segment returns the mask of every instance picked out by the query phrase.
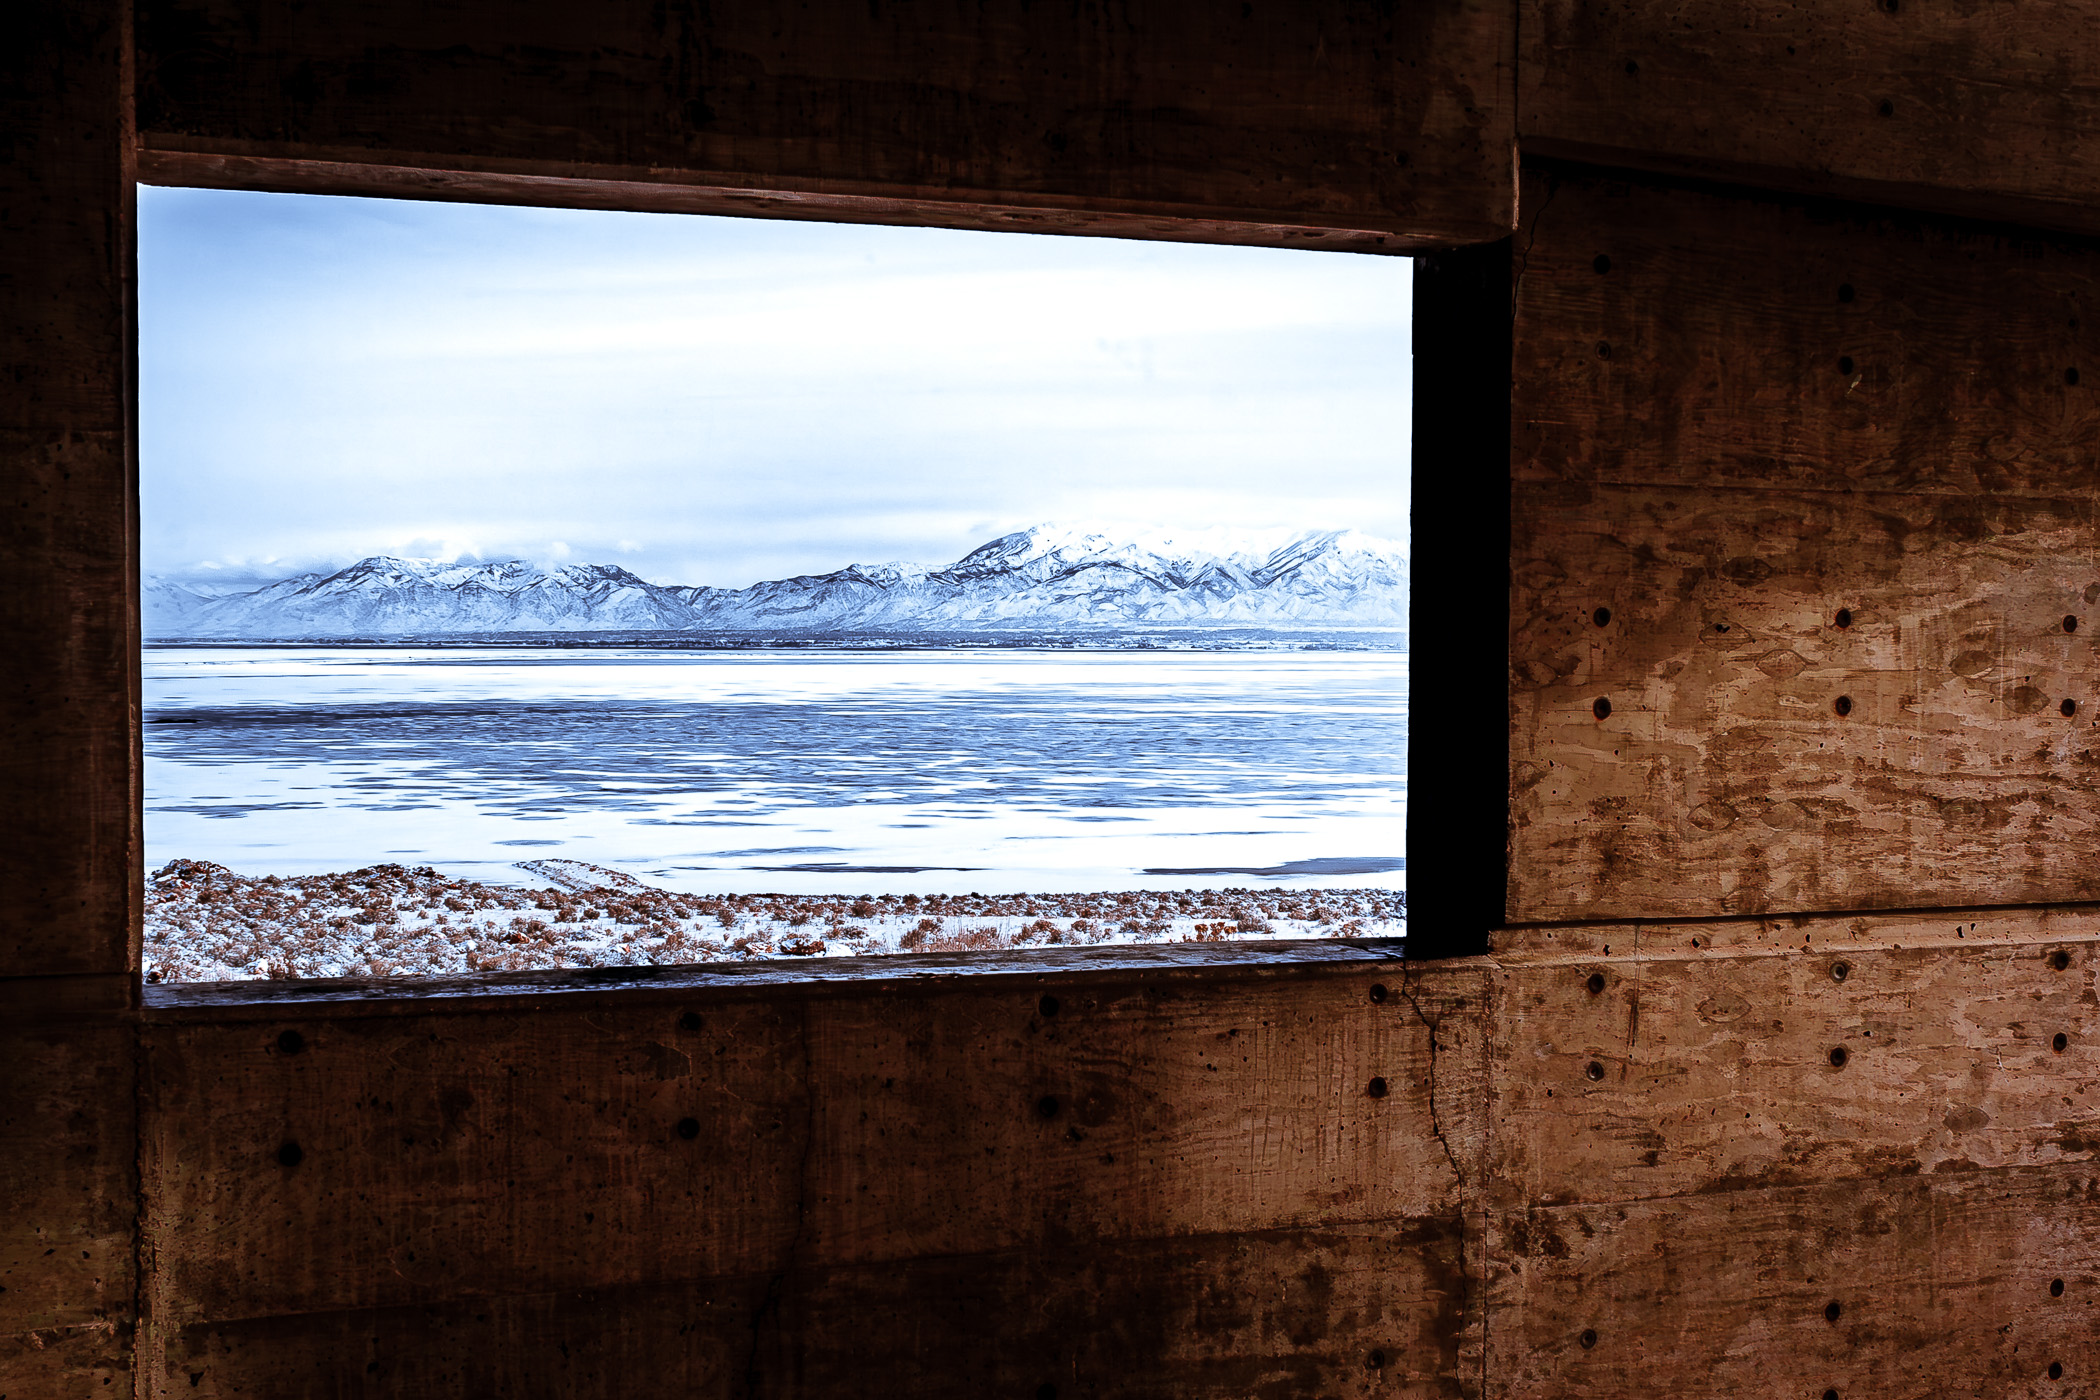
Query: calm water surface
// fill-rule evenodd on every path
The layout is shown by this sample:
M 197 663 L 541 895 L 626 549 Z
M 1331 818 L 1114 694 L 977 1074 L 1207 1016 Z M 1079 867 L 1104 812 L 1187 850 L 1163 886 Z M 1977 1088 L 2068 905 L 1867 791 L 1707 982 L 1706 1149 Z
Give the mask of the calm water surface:
M 144 657 L 148 868 L 179 856 L 217 861 L 244 873 L 315 873 L 395 860 L 488 880 L 525 879 L 512 863 L 546 855 L 592 861 L 677 889 L 728 892 L 991 892 L 1280 885 L 1399 887 L 1405 802 L 1407 659 L 1395 652 L 867 652 L 224 647 L 148 649 Z

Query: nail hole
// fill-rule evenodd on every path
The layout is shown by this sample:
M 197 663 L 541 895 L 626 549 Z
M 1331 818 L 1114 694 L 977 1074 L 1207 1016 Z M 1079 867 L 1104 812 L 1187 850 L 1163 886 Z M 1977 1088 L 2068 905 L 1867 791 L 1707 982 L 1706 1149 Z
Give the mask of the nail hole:
M 1388 1092 L 1387 1081 L 1382 1077 L 1374 1077 L 1369 1082 L 1367 1089 L 1368 1095 L 1373 1098 L 1384 1098 Z
M 2076 615 L 2065 615 L 2062 624 L 2063 631 L 2067 633 L 2075 633 L 2079 621 Z
M 1585 1349 L 1591 1349 L 1597 1344 L 1598 1336 L 1594 1329 L 1585 1329 L 1579 1336 L 1579 1343 Z
M 2068 1041 L 2067 1036 L 2063 1033 L 2058 1033 L 2053 1037 L 2052 1045 L 2055 1052 L 2062 1053 L 2067 1049 Z
M 303 1149 L 295 1142 L 288 1141 L 279 1148 L 276 1159 L 286 1168 L 294 1168 L 300 1165 L 304 1156 Z
M 1597 274 L 1607 274 L 1611 270 L 1612 262 L 1609 256 L 1600 253 L 1593 260 L 1592 267 Z
M 2049 1286 L 2049 1291 L 2052 1297 L 2060 1297 L 2064 1294 L 2065 1285 L 2063 1279 L 2059 1278 L 2052 1280 Z
M 1885 99 L 1880 102 L 1878 109 L 1879 115 L 1885 118 L 1894 116 L 1894 106 L 1891 100 Z
M 1367 1363 L 1370 1369 L 1376 1370 L 1383 1369 L 1386 1363 L 1386 1355 L 1382 1350 L 1374 1349 L 1368 1354 Z
M 697 1118 L 691 1117 L 681 1118 L 676 1125 L 676 1132 L 680 1138 L 689 1141 L 696 1139 L 699 1134 L 701 1126 Z
M 1607 626 L 1612 618 L 1611 609 L 1604 607 L 1599 607 L 1594 611 L 1592 618 L 1594 625 L 1600 628 Z
M 2070 961 L 2068 951 L 2058 950 L 2051 953 L 2048 960 L 2052 968 L 2057 971 L 2062 971 L 2068 968 Z
M 2060 1362 L 2051 1362 L 2047 1370 L 2048 1377 L 2052 1380 L 2057 1380 L 2062 1378 L 2064 1368 Z
M 1058 1390 L 1054 1383 L 1045 1382 L 1036 1389 L 1036 1400 L 1056 1400 Z
M 1839 1400 L 1839 1396 L 1836 1388 L 1828 1388 L 1824 1393 L 1823 1400 Z
M 1852 358 L 1848 355 L 1839 357 L 1838 366 L 1842 374 L 1850 375 L 1854 372 L 1855 365 Z
M 1592 710 L 1596 719 L 1601 721 L 1608 718 L 1612 711 L 1612 707 L 1608 698 L 1599 697 L 1593 703 Z
M 1855 299 L 1856 293 L 1852 283 L 1842 283 L 1837 290 L 1837 298 L 1840 303 L 1852 303 Z
M 1849 976 L 1850 970 L 1849 962 L 1839 961 L 1831 966 L 1831 975 L 1835 981 L 1842 982 Z
M 297 1055 L 303 1051 L 306 1043 L 302 1034 L 295 1029 L 287 1029 L 280 1033 L 276 1042 L 279 1051 L 286 1055 Z
M 1036 1109 L 1038 1116 L 1046 1120 L 1054 1118 L 1058 1115 L 1060 1108 L 1059 1100 L 1054 1095 L 1044 1095 L 1037 1100 Z
M 1639 72 L 1639 66 L 1636 60 L 1628 60 L 1624 66 L 1624 70 L 1628 76 L 1637 76 Z
M 1593 995 L 1600 994 L 1605 990 L 1606 980 L 1602 973 L 1592 973 L 1587 980 L 1588 991 Z
M 2075 717 L 2078 707 L 2075 699 L 2067 698 L 2060 704 L 2060 713 L 2067 718 Z
M 1593 1060 L 1587 1063 L 1585 1072 L 1588 1078 L 1593 1081 L 1599 1081 L 1604 1077 L 1605 1071 L 1600 1061 Z
M 1056 996 L 1046 994 L 1039 999 L 1038 1009 L 1041 1016 L 1047 1019 L 1057 1016 L 1061 1008 L 1061 1003 Z
M 1601 341 L 1596 344 L 1596 354 L 1599 359 L 1610 360 L 1612 353 L 1612 346 L 1607 342 Z
M 2064 372 L 2064 382 L 2069 386 L 2077 386 L 2080 381 L 2080 371 L 2075 367 L 2067 367 Z
M 1852 614 L 1848 608 L 1840 608 L 1835 615 L 1835 625 L 1841 629 L 1849 628 L 1852 622 Z
M 1833 1047 L 1829 1053 L 1829 1062 L 1833 1067 L 1841 1069 L 1845 1067 L 1849 1058 L 1848 1052 L 1844 1046 Z
M 701 1016 L 697 1013 L 689 1011 L 680 1015 L 679 1024 L 681 1029 L 690 1032 L 698 1031 L 702 1028 L 703 1022 Z
M 1881 0 L 1881 7 L 1886 13 L 1893 14 L 1897 13 L 1899 8 L 1899 0 Z
M 1369 990 L 1369 999 L 1374 1004 L 1382 1004 L 1388 999 L 1388 990 L 1384 984 L 1374 984 Z
M 1827 1304 L 1824 1310 L 1826 1321 L 1834 1324 L 1839 1320 L 1842 1313 L 1842 1307 L 1839 1301 L 1833 1300 Z
M 1841 717 L 1848 716 L 1852 709 L 1853 703 L 1850 697 L 1841 695 L 1834 701 L 1834 709 L 1836 714 Z

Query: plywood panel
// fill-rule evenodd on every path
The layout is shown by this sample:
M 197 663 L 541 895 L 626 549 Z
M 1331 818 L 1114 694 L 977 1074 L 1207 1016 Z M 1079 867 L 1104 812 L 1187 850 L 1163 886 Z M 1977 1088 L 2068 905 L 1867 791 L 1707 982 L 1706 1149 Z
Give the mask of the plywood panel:
M 1534 1206 L 1686 1196 L 1756 1186 L 1939 1175 L 1986 1168 L 2073 1165 L 2100 1176 L 2100 1016 L 2092 941 L 2069 944 L 2008 944 L 1663 960 L 1610 958 L 1509 964 L 1498 977 L 1497 1040 L 1490 1056 L 1496 1107 L 1492 1168 L 1497 1196 Z
M 589 7 L 397 0 L 352 8 L 151 0 L 139 17 L 141 127 L 152 151 L 233 162 L 160 167 L 162 179 L 269 183 L 255 160 L 319 162 L 276 169 L 280 186 L 342 188 L 365 165 L 388 193 L 411 193 L 417 169 L 477 174 L 479 193 L 439 181 L 420 186 L 423 197 L 487 198 L 492 177 L 621 179 L 643 187 L 796 192 L 804 196 L 930 201 L 919 216 L 970 203 L 1091 213 L 1090 230 L 1150 235 L 1148 217 L 1211 220 L 1213 237 L 1295 242 L 1288 228 L 1350 231 L 1364 249 L 1495 239 L 1512 221 L 1514 9 L 1506 3 L 1278 6 L 990 4 L 759 6 L 624 3 Z M 722 211 L 855 218 L 882 210 L 744 201 Z
M 1514 372 L 1516 479 L 2058 498 L 2089 496 L 2100 429 L 2100 257 L 2090 246 L 1875 211 L 1742 197 L 1537 165 L 1526 174 Z
M 1207 978 L 987 978 L 975 986 L 872 984 L 859 996 L 770 988 L 405 1016 L 306 1006 L 279 1021 L 200 1022 L 193 1007 L 148 1031 L 147 1181 L 152 1367 L 270 1391 L 295 1368 L 352 1360 L 307 1336 L 425 1357 L 398 1373 L 420 1385 L 473 1350 L 472 1375 L 509 1376 L 518 1327 L 587 1332 L 592 1365 L 740 1368 L 756 1326 L 779 1329 L 764 1365 L 807 1372 L 817 1394 L 874 1346 L 888 1365 L 967 1380 L 1008 1367 L 1143 1365 L 1129 1391 L 1289 1384 L 1289 1376 L 1370 1374 L 1359 1351 L 1387 1347 L 1397 1379 L 1437 1386 L 1475 1342 L 1461 1268 L 1468 1207 L 1479 1218 L 1486 972 L 1478 963 L 1430 970 L 1311 966 L 1294 979 L 1256 970 Z M 633 1302 L 664 1328 L 599 1318 Z M 955 1337 L 982 1339 L 982 1359 L 955 1363 Z
M 130 307 L 132 230 L 125 5 L 55 3 L 20 6 L 0 60 L 0 127 L 11 134 L 0 177 L 0 474 L 7 486 L 0 516 L 0 634 L 8 638 L 8 664 L 0 684 L 0 976 L 114 973 L 137 966 L 130 936 L 138 895 L 134 765 L 137 661 L 129 486 L 132 465 Z
M 1791 188 L 2087 230 L 2100 227 L 2100 88 L 2091 79 L 2100 64 L 2100 32 L 2082 6 L 1921 3 L 1907 0 L 1628 0 L 1606 5 L 1570 0 L 1527 0 L 1522 9 L 1522 135 L 1527 150 L 1652 168 L 1734 176 Z
M 73 1005 L 66 979 L 37 979 L 35 986 L 0 981 L 0 1217 L 0 1390 L 13 1400 L 103 1393 L 104 1384 L 127 1385 L 133 1306 L 137 1178 L 132 1083 L 135 1037 L 125 1014 Z
M 1535 173 L 1518 291 L 1510 634 L 1512 922 L 2088 900 L 2100 896 L 2100 807 L 2090 780 L 2100 568 L 2089 474 L 2100 431 L 2081 370 L 2091 260 L 2080 250 L 1543 169 Z
M 1613 1397 L 1672 1394 L 1733 1397 L 1840 1395 L 1932 1400 L 1952 1395 L 2084 1396 L 2100 1390 L 2091 1348 L 2100 1310 L 2100 1175 L 2082 1163 L 1738 1191 L 1674 1199 L 1525 1209 L 1499 1219 L 1489 1361 L 1498 1394 Z
M 631 1393 L 641 1377 L 649 1390 L 686 1395 L 869 1396 L 1435 1396 L 1467 1394 L 1457 1356 L 1463 1288 L 1456 1225 L 1275 1233 L 1136 1242 L 1072 1241 L 1055 1251 L 929 1258 L 896 1265 L 804 1270 L 700 1284 L 493 1299 L 416 1309 L 234 1320 L 184 1330 L 167 1357 L 166 1387 L 180 1394 L 424 1395 L 436 1393 L 573 1396 Z

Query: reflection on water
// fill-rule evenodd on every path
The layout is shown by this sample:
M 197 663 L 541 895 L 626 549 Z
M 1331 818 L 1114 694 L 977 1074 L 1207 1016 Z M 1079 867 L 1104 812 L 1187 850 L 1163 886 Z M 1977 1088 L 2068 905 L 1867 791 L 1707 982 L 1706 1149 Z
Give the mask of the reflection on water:
M 517 859 L 554 854 L 616 867 L 676 889 L 791 892 L 1135 889 L 1245 885 L 1398 887 L 1404 808 L 1406 662 L 1398 653 L 684 652 L 646 649 L 151 648 L 145 657 L 148 864 L 184 856 L 251 873 L 311 873 L 395 860 L 499 880 Z

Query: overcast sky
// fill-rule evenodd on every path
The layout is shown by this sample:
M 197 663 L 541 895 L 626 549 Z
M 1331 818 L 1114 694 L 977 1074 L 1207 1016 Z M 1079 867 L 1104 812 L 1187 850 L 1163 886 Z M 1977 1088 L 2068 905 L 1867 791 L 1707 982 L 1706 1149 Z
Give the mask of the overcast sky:
M 941 565 L 1002 532 L 1046 520 L 1191 528 L 1346 527 L 1406 539 L 1411 266 L 1404 258 L 952 231 L 147 188 L 140 189 L 143 552 L 147 573 L 271 577 L 375 554 L 617 563 L 655 582 L 727 586 L 896 558 Z

